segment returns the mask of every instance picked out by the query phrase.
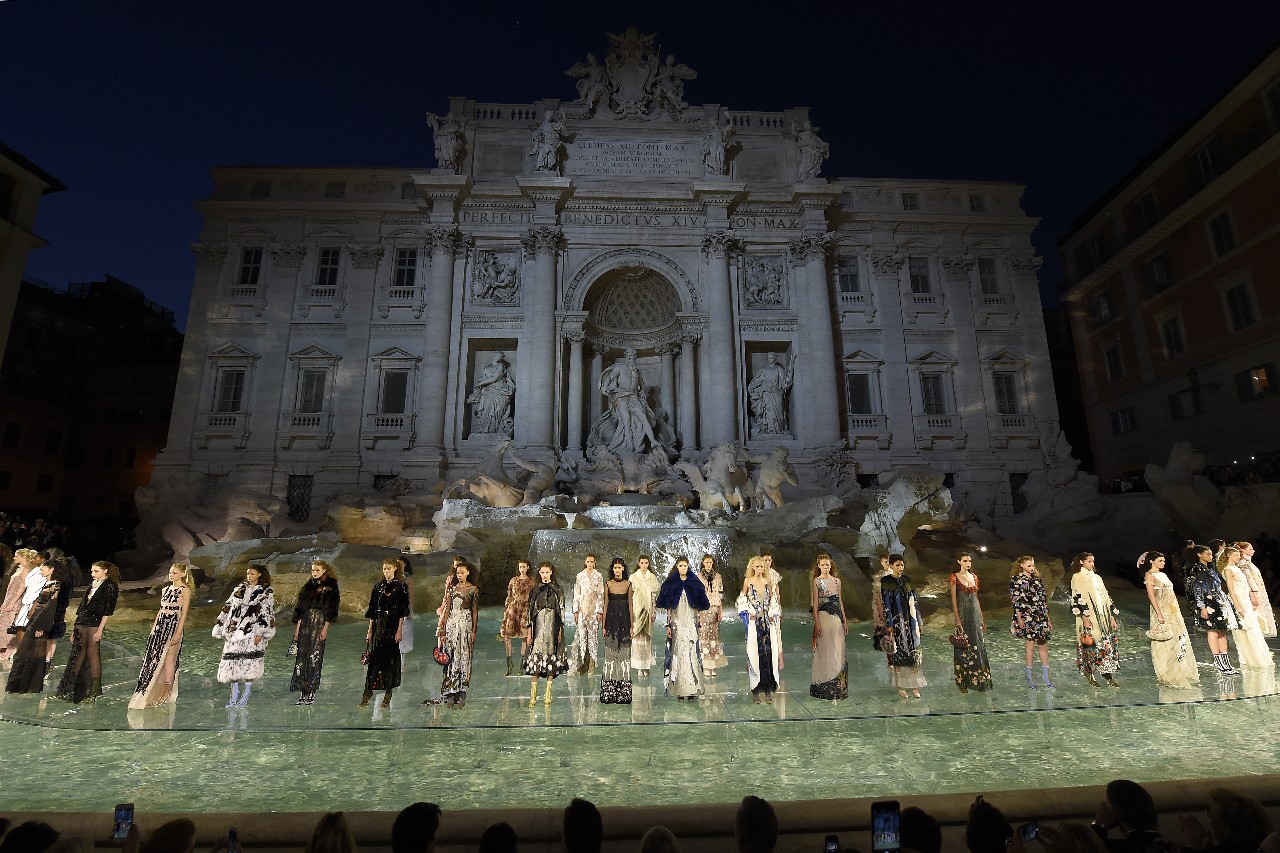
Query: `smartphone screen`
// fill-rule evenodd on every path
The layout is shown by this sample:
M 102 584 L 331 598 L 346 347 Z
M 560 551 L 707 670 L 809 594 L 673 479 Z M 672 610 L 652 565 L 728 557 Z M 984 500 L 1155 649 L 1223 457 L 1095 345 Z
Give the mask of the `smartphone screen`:
M 114 817 L 113 839 L 126 839 L 133 823 L 134 815 L 134 803 L 126 803 L 115 806 Z
M 1037 821 L 1030 821 L 1022 826 L 1019 830 L 1020 837 L 1023 842 L 1028 842 L 1034 840 L 1038 835 L 1039 826 Z
M 839 840 L 837 835 L 827 835 L 824 842 L 824 853 L 840 853 L 840 849 Z
M 872 850 L 876 853 L 898 853 L 900 846 L 900 809 L 898 801 L 880 801 L 872 804 Z

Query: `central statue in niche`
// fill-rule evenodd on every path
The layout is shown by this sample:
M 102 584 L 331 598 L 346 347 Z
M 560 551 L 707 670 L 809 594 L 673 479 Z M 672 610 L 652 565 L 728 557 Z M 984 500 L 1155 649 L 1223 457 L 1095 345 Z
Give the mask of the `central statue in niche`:
M 600 380 L 600 392 L 609 399 L 609 406 L 594 423 L 588 438 L 588 447 L 603 447 L 615 453 L 648 453 L 656 449 L 668 450 L 675 442 L 675 435 L 668 422 L 654 411 L 647 400 L 648 390 L 637 362 L 636 350 L 628 347 L 622 357 L 602 372 Z

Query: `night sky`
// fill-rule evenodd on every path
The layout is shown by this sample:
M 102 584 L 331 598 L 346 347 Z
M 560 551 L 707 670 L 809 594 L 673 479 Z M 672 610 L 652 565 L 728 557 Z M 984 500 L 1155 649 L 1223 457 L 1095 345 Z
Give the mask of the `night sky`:
M 825 176 L 1008 180 L 1027 184 L 1024 209 L 1043 220 L 1035 235 L 1046 296 L 1059 288 L 1056 241 L 1076 217 L 1163 139 L 1208 106 L 1280 40 L 1280 15 L 1274 2 L 1241 2 L 1212 7 L 1151 2 L 1028 3 L 790 2 L 579 4 L 222 0 L 217 2 L 0 0 L 0 48 L 5 80 L 0 101 L 0 139 L 70 187 L 44 200 L 36 230 L 50 245 L 31 254 L 27 273 L 60 286 L 114 274 L 175 311 L 184 328 L 194 265 L 188 246 L 201 227 L 192 203 L 209 194 L 209 169 L 223 163 L 425 168 L 434 165 L 425 112 L 445 112 L 450 94 L 504 104 L 575 96 L 574 82 L 562 72 L 590 52 L 604 56 L 607 36 L 634 25 L 700 74 L 684 88 L 687 101 L 757 111 L 808 105 L 832 152 Z

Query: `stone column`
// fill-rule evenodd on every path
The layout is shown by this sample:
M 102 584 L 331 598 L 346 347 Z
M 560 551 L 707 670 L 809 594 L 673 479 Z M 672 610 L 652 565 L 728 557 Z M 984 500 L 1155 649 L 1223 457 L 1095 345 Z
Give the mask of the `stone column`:
M 683 438 L 683 450 L 697 450 L 701 445 L 698 440 L 698 427 L 697 402 L 695 388 L 695 353 L 696 345 L 701 336 L 695 332 L 684 332 L 681 339 L 682 343 L 679 349 L 679 385 L 677 393 L 679 412 L 677 424 Z
M 523 447 L 549 451 L 554 447 L 556 396 L 554 382 L 557 344 L 556 323 L 556 258 L 564 243 L 562 232 L 554 226 L 539 226 L 531 229 L 522 239 L 525 260 L 522 278 L 522 306 L 525 310 L 524 335 L 519 349 L 522 381 L 516 393 L 516 443 Z
M 421 382 L 422 394 L 418 404 L 422 426 L 421 431 L 422 443 L 427 447 L 442 453 L 446 414 L 444 402 L 447 390 L 452 317 L 454 266 L 456 256 L 463 246 L 463 236 L 454 225 L 429 227 L 425 246 L 431 257 L 426 296 L 426 320 Z
M 740 247 L 740 242 L 728 230 L 706 234 L 702 246 L 704 262 L 702 273 L 709 325 L 707 342 L 701 347 L 702 389 L 700 431 L 703 445 L 709 447 L 736 440 L 738 420 L 737 402 L 736 339 L 729 266 L 730 258 Z
M 674 351 L 675 347 L 669 343 L 657 345 L 656 350 L 660 357 L 661 366 L 660 371 L 661 379 L 660 396 L 660 405 L 666 412 L 668 416 L 674 419 L 676 415 L 674 407 L 675 392 Z
M 798 436 L 807 447 L 823 447 L 833 444 L 840 438 L 842 413 L 839 403 L 840 395 L 831 306 L 830 277 L 827 266 L 827 249 L 831 242 L 830 234 L 803 236 L 788 243 L 793 262 L 802 279 L 797 308 L 801 319 L 802 343 L 810 351 L 802 357 L 804 383 L 800 389 L 801 399 L 808 402 L 803 408 L 806 435 Z
M 589 383 L 587 391 L 589 423 L 593 424 L 602 413 L 602 400 L 599 390 L 603 367 L 603 359 L 604 349 L 599 343 L 594 343 L 590 346 L 591 352 L 591 365 Z
M 568 371 L 568 396 L 567 415 L 568 423 L 566 449 L 575 452 L 581 452 L 583 448 L 583 399 L 585 390 L 583 386 L 583 343 L 585 336 L 581 329 L 567 332 L 565 336 L 570 344 Z

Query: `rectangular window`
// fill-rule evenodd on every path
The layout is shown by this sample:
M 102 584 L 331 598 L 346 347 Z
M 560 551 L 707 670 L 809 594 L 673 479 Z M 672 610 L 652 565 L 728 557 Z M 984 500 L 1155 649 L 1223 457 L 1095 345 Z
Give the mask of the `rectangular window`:
M 1215 257 L 1221 257 L 1233 250 L 1238 244 L 1236 232 L 1230 210 L 1225 210 L 1208 221 L 1214 248 Z
M 379 413 L 386 414 L 404 414 L 406 408 L 409 370 L 387 370 L 382 372 L 382 380 L 379 398 Z
M 1181 420 L 1201 414 L 1203 410 L 1199 390 L 1195 388 L 1189 388 L 1169 395 L 1168 399 L 1171 417 L 1175 421 Z
M 992 377 L 994 391 L 997 410 L 999 414 L 1017 414 L 1019 409 L 1018 405 L 1017 382 L 1017 375 L 1012 372 L 995 372 Z
M 928 294 L 932 292 L 927 258 L 913 257 L 909 259 L 910 284 L 912 293 L 921 294 Z
M 1149 191 L 1134 202 L 1134 221 L 1136 234 L 1144 233 L 1159 221 L 1159 214 L 1154 191 Z
M 1174 283 L 1169 252 L 1165 251 L 1143 264 L 1143 273 L 1148 295 L 1154 295 L 1163 291 L 1170 287 Z
M 1136 427 L 1133 408 L 1124 408 L 1110 413 L 1113 435 L 1121 435 L 1130 433 L 1134 431 Z
M 3 437 L 0 441 L 0 446 L 4 449 L 20 449 L 22 433 L 22 424 L 10 422 L 5 424 L 3 432 Z
M 978 265 L 979 280 L 981 293 L 987 295 L 994 295 L 1000 293 L 997 275 L 996 260 L 992 258 L 978 258 Z
M 263 254 L 263 250 L 260 246 L 243 249 L 238 284 L 242 286 L 255 286 L 259 283 Z
M 1257 313 L 1255 308 L 1250 286 L 1246 281 L 1225 290 L 1223 295 L 1225 300 L 1230 324 L 1232 331 L 1240 331 L 1255 324 L 1257 320 Z
M 61 447 L 62 434 L 61 430 L 51 429 L 46 432 L 45 452 L 53 454 L 59 452 Z
M 40 474 L 37 479 L 36 492 L 44 494 L 50 493 L 53 488 L 54 477 L 50 474 Z
M 1208 185 L 1225 171 L 1225 150 L 1221 139 L 1216 136 L 1194 155 L 1195 170 L 1202 186 Z
M 861 293 L 860 275 L 858 261 L 855 257 L 854 259 L 844 259 L 839 262 L 837 277 L 838 277 L 839 292 L 843 294 Z
M 220 413 L 233 413 L 241 411 L 246 373 L 245 369 L 224 369 L 219 372 L 216 393 L 214 411 Z
M 919 197 L 918 193 L 910 193 L 904 192 L 902 195 L 902 209 L 905 211 L 914 211 L 919 209 Z
M 969 207 L 971 213 L 985 213 L 987 208 L 985 195 L 976 194 L 970 194 L 969 199 Z
M 872 396 L 872 377 L 868 374 L 847 374 L 846 383 L 849 413 L 855 415 L 866 415 L 875 414 Z
M 328 371 L 321 369 L 303 369 L 300 376 L 298 401 L 296 411 L 300 413 L 317 413 L 324 410 L 324 399 Z
M 1252 402 L 1275 392 L 1276 386 L 1276 368 L 1274 364 L 1265 364 L 1236 374 L 1236 384 L 1240 403 Z
M 263 199 L 271 197 L 272 183 L 269 179 L 261 181 L 256 181 L 252 182 L 250 190 L 250 199 Z
M 316 288 L 331 288 L 337 285 L 341 249 L 334 247 L 320 248 L 315 283 Z
M 921 374 L 920 381 L 924 414 L 930 415 L 947 414 L 947 409 L 944 392 L 944 375 L 936 373 Z
M 1124 377 L 1125 373 L 1125 368 L 1122 351 L 1119 343 L 1115 342 L 1107 346 L 1104 351 L 1104 358 L 1109 381 L 1114 382 Z
M 1173 315 L 1159 321 L 1160 335 L 1165 358 L 1170 359 L 1183 354 L 1186 350 L 1186 344 L 1183 324 L 1180 315 Z
M 330 181 L 325 183 L 324 190 L 324 197 L 330 199 L 341 199 L 345 197 L 346 191 L 346 186 L 345 182 L 339 181 Z
M 397 289 L 410 289 L 415 288 L 417 263 L 417 249 L 397 249 L 393 281 L 393 287 Z

